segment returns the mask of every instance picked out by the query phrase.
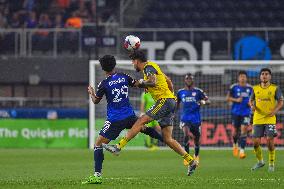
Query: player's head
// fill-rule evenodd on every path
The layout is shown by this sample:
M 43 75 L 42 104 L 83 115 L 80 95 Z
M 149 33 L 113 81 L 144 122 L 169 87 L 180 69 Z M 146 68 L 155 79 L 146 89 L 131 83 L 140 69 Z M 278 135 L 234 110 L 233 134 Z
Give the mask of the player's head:
M 103 71 L 109 72 L 113 71 L 114 67 L 115 69 L 116 64 L 116 60 L 114 56 L 110 55 L 106 55 L 101 58 L 99 60 L 101 66 Z
M 238 76 L 238 82 L 243 84 L 246 83 L 247 83 L 247 75 L 246 71 L 239 71 Z
M 185 76 L 185 82 L 186 86 L 191 87 L 193 85 L 194 81 L 194 77 L 191 73 L 187 73 Z
M 268 68 L 262 68 L 260 71 L 260 80 L 263 84 L 264 83 L 270 82 L 272 73 L 271 74 L 271 70 Z
M 143 52 L 139 50 L 136 50 L 132 52 L 129 56 L 132 61 L 132 63 L 136 71 L 139 72 L 139 71 L 143 70 L 144 66 L 144 63 L 148 61 L 147 60 L 146 56 Z

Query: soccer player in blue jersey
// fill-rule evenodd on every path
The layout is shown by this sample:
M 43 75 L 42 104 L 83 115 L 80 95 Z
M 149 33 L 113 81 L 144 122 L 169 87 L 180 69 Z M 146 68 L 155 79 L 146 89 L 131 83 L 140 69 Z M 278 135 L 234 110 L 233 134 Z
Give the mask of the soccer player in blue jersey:
M 210 102 L 206 93 L 202 90 L 194 86 L 194 76 L 190 73 L 189 73 L 185 75 L 185 87 L 179 90 L 177 94 L 177 110 L 179 110 L 180 106 L 181 105 L 182 105 L 180 122 L 180 127 L 183 131 L 184 135 L 184 148 L 187 153 L 189 153 L 189 144 L 190 132 L 192 133 L 194 141 L 195 149 L 195 153 L 194 155 L 196 160 L 199 161 L 199 158 L 201 129 L 200 127 L 201 125 L 200 106 L 202 105 L 209 104 Z M 184 165 L 188 165 L 188 161 L 184 161 Z
M 233 136 L 233 155 L 242 159 L 246 157 L 245 151 L 244 151 L 246 144 L 246 140 L 248 131 L 248 127 L 250 124 L 251 109 L 249 104 L 249 100 L 252 93 L 252 86 L 247 83 L 247 73 L 244 71 L 240 71 L 238 74 L 238 83 L 231 85 L 226 98 L 228 102 L 232 102 L 232 106 L 231 110 L 232 116 L 232 123 L 235 129 L 235 132 Z M 238 148 L 238 143 L 239 141 L 240 149 L 240 154 Z
M 94 88 L 90 86 L 88 87 L 88 91 L 91 96 L 93 103 L 98 104 L 105 94 L 107 102 L 107 118 L 104 125 L 99 134 L 96 140 L 94 148 L 94 159 L 95 163 L 94 170 L 94 174 L 88 178 L 82 184 L 102 184 L 102 178 L 101 174 L 104 157 L 102 143 L 106 144 L 113 140 L 117 138 L 122 130 L 126 129 L 130 129 L 138 119 L 135 114 L 129 100 L 128 93 L 128 88 L 134 86 L 139 82 L 128 75 L 123 73 L 119 73 L 114 70 L 116 63 L 116 61 L 114 57 L 110 55 L 106 55 L 99 60 L 99 61 L 103 71 L 105 71 L 107 76 L 104 80 L 99 83 L 98 88 L 96 93 Z M 159 140 L 163 141 L 162 137 L 155 129 L 143 126 L 140 131 L 141 132 Z
M 172 137 L 173 123 L 174 114 L 176 107 L 176 98 L 173 92 L 173 85 L 170 79 L 164 74 L 159 65 L 154 62 L 148 61 L 145 55 L 142 51 L 137 50 L 130 54 L 130 58 L 132 59 L 132 63 L 137 72 L 143 71 L 144 79 L 140 79 L 138 87 L 142 88 L 146 88 L 156 102 L 148 111 L 137 120 L 133 126 L 119 142 L 119 143 L 115 145 L 111 145 L 103 144 L 103 147 L 107 150 L 116 155 L 118 155 L 123 148 L 136 136 L 144 125 L 154 120 L 158 120 L 159 124 L 161 128 L 164 142 L 173 150 L 189 163 L 187 175 L 190 176 L 194 173 L 198 165 L 198 161 L 193 158 L 190 154 L 186 152 L 178 142 Z

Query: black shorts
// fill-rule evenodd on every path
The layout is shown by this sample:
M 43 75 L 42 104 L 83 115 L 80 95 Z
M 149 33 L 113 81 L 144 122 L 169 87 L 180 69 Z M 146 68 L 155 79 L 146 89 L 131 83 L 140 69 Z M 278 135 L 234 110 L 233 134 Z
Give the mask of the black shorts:
M 253 125 L 253 127 L 252 134 L 253 138 L 258 138 L 266 136 L 266 137 L 270 137 L 272 138 L 277 136 L 277 134 L 276 125 L 274 124 L 257 124 Z
M 147 115 L 153 119 L 158 121 L 160 126 L 162 127 L 173 126 L 174 118 L 174 113 L 176 106 L 176 100 L 172 98 L 162 98 L 164 99 L 160 99 L 146 112 L 146 116 Z
M 111 121 L 106 120 L 104 125 L 102 129 L 100 131 L 99 135 L 100 135 L 110 140 L 114 140 L 118 137 L 122 130 L 127 129 L 133 128 L 132 127 L 137 120 L 138 118 L 138 117 L 134 115 L 129 117 L 128 117 L 125 119 L 119 121 L 113 122 L 109 122 Z
M 250 125 L 250 116 L 244 116 L 236 115 L 232 114 L 232 123 L 235 128 L 240 128 L 242 124 L 243 125 L 246 126 Z
M 180 123 L 180 128 L 182 129 L 184 127 L 188 127 L 191 133 L 196 137 L 200 137 L 201 135 L 201 124 L 199 123 L 181 122 Z

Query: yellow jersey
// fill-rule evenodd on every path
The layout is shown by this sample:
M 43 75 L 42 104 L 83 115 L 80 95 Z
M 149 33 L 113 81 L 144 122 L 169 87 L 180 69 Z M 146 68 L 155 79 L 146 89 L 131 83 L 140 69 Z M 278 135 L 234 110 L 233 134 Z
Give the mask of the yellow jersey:
M 267 115 L 275 108 L 278 99 L 279 100 L 283 100 L 283 98 L 282 94 L 280 90 L 276 85 L 272 84 L 265 88 L 262 88 L 260 84 L 258 85 L 253 86 L 253 93 L 252 98 L 255 102 L 255 109 L 253 117 L 253 124 L 276 124 L 276 117 L 275 115 L 271 117 Z
M 156 63 L 148 61 L 145 65 L 143 70 L 144 80 L 147 80 L 149 71 L 154 73 L 156 76 L 156 86 L 152 87 L 147 87 L 148 91 L 151 95 L 155 101 L 156 101 L 163 98 L 172 98 L 176 99 L 175 95 L 171 92 L 168 86 L 168 83 L 167 83 L 165 74 L 162 72 L 160 68 Z

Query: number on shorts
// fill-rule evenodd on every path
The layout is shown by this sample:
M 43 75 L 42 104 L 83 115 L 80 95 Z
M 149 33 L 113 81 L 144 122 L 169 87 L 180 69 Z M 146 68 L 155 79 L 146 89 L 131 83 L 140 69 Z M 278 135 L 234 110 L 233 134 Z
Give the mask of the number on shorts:
M 107 121 L 106 121 L 102 130 L 103 133 L 105 133 L 109 128 L 111 124 L 111 122 Z

